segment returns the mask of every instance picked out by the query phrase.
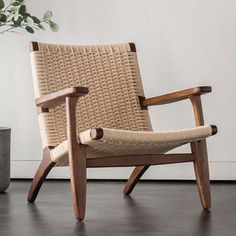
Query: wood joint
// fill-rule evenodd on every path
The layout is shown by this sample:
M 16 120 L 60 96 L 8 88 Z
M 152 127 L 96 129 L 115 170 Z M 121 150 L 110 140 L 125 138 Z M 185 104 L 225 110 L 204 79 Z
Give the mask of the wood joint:
M 217 126 L 213 125 L 210 125 L 212 129 L 212 135 L 213 135 L 217 134 L 218 130 Z
M 131 52 L 136 52 L 136 48 L 135 43 L 130 42 L 130 44 L 129 42 Z
M 144 105 L 144 100 L 145 102 L 146 98 L 142 96 L 138 96 L 141 109 L 142 110 L 148 110 L 148 107 Z
M 34 42 L 30 42 L 30 52 L 39 51 L 39 47 L 38 42 L 32 41 Z
M 104 134 L 104 132 L 102 128 L 94 128 L 96 129 L 91 129 L 90 134 L 90 138 L 91 136 L 92 140 L 98 140 L 102 138 Z
M 46 113 L 50 112 L 49 111 L 49 109 L 48 108 L 38 107 L 37 105 L 37 114 Z

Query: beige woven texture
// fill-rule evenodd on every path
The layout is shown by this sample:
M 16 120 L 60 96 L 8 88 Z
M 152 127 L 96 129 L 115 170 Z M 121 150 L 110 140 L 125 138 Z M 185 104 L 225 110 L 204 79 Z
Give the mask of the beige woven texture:
M 54 45 L 39 43 L 39 51 L 35 51 L 31 53 L 31 59 L 33 72 L 35 96 L 37 98 L 43 95 L 49 94 L 69 87 L 82 86 L 89 88 L 89 94 L 80 98 L 77 107 L 77 133 L 79 136 L 84 130 L 89 141 L 88 133 L 91 128 L 104 127 L 105 132 L 102 140 L 85 142 L 88 146 L 87 151 L 88 157 L 105 156 L 110 155 L 123 155 L 127 154 L 163 153 L 178 146 L 190 141 L 204 138 L 211 135 L 210 126 L 204 126 L 201 131 L 201 134 L 194 129 L 190 129 L 183 131 L 172 132 L 168 137 L 174 140 L 166 142 L 163 133 L 154 133 L 145 131 L 152 131 L 149 116 L 147 110 L 141 110 L 139 100 L 139 96 L 144 96 L 136 53 L 131 51 L 129 44 L 125 44 L 94 46 L 78 46 Z M 52 152 L 52 159 L 59 165 L 68 165 L 68 152 L 66 132 L 66 122 L 65 103 L 45 113 L 38 114 L 43 147 L 50 146 L 56 147 Z M 130 131 L 138 131 L 139 142 L 133 142 L 135 135 L 131 132 L 127 132 L 123 133 L 125 130 Z M 156 138 L 152 139 L 153 142 L 145 142 L 145 140 L 149 140 L 148 136 L 157 134 Z M 179 134 L 183 137 L 177 141 L 174 137 Z M 186 139 L 185 132 L 189 132 L 192 134 Z M 119 130 L 124 135 L 119 136 L 115 130 Z M 123 141 L 116 137 L 124 137 Z M 111 135 L 111 129 L 115 135 Z M 163 142 L 159 141 L 163 138 Z
M 161 154 L 180 146 L 195 140 L 200 140 L 208 137 L 212 135 L 212 129 L 210 125 L 206 125 L 188 129 L 184 129 L 172 131 L 162 132 L 154 132 L 134 131 L 118 130 L 103 128 L 103 137 L 98 140 L 93 140 L 90 135 L 91 130 L 87 130 L 79 134 L 79 141 L 77 142 L 87 145 L 87 157 L 89 158 L 133 155 L 154 154 Z M 66 140 L 54 149 L 52 151 L 52 159 L 60 165 L 68 165 L 68 141 Z

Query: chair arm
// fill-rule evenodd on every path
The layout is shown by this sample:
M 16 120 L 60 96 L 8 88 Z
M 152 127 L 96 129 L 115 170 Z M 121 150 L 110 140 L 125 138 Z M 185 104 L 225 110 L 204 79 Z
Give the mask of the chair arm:
M 142 104 L 143 106 L 144 107 L 156 105 L 161 105 L 179 101 L 186 99 L 190 99 L 192 96 L 196 95 L 200 95 L 211 92 L 212 90 L 210 86 L 200 86 L 202 87 L 197 87 L 183 90 L 158 96 L 146 99 L 144 99 Z
M 64 102 L 66 97 L 80 97 L 84 95 L 88 94 L 89 91 L 87 87 L 70 87 L 72 88 L 67 88 L 47 95 L 44 95 L 36 99 L 36 106 L 45 109 L 51 108 L 61 104 Z

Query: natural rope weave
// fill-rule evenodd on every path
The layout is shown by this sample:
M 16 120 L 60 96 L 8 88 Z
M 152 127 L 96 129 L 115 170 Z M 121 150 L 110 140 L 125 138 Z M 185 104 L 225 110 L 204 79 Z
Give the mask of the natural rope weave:
M 105 45 L 101 46 L 75 46 L 55 45 L 39 43 L 39 50 L 31 53 L 31 58 L 33 73 L 35 94 L 36 98 L 67 88 L 81 86 L 89 88 L 89 94 L 80 98 L 77 107 L 77 133 L 81 143 L 87 146 L 87 158 L 98 157 L 126 155 L 160 154 L 192 141 L 203 139 L 212 135 L 212 128 L 208 125 L 189 129 L 165 132 L 152 132 L 149 116 L 147 110 L 142 110 L 140 106 L 139 96 L 144 96 L 137 59 L 136 52 L 132 52 L 130 44 Z M 51 157 L 57 166 L 68 165 L 68 144 L 66 132 L 66 122 L 65 103 L 52 109 L 48 112 L 39 113 L 39 120 L 42 139 L 43 147 L 50 146 L 56 147 L 51 151 Z M 98 140 L 92 140 L 89 129 L 103 127 L 103 137 Z
M 197 127 L 172 131 L 159 132 L 131 131 L 102 128 L 103 132 L 103 137 L 98 140 L 93 140 L 91 137 L 91 130 L 87 130 L 79 134 L 79 142 L 87 146 L 86 150 L 88 158 L 123 156 L 130 155 L 137 155 L 158 154 L 162 154 L 168 152 L 168 151 L 192 141 L 204 139 L 212 135 L 212 129 L 210 125 L 206 125 Z M 68 141 L 65 141 L 59 145 L 51 152 L 52 156 L 52 160 L 58 164 L 56 165 L 68 165 Z
M 89 88 L 89 94 L 79 99 L 77 110 L 77 133 L 95 127 L 103 127 L 116 129 L 146 131 L 151 131 L 151 127 L 148 112 L 145 110 L 141 110 L 138 96 L 144 96 L 140 75 L 136 53 L 131 51 L 129 44 L 106 45 L 100 46 L 76 46 L 54 45 L 39 43 L 39 51 L 35 51 L 31 53 L 35 93 L 36 98 L 68 87 L 83 86 Z M 43 113 L 39 114 L 39 120 L 43 146 L 56 146 L 66 140 L 66 121 L 65 106 L 64 104 L 52 109 L 51 108 L 49 113 Z

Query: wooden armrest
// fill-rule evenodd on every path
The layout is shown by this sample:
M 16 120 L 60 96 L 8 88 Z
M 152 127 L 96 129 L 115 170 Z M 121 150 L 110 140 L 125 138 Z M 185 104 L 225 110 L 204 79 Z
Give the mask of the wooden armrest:
M 211 92 L 212 90 L 210 86 L 200 86 L 202 87 L 197 87 L 183 90 L 171 93 L 146 99 L 143 100 L 143 107 L 151 106 L 156 105 L 161 105 L 179 101 L 190 98 L 195 95 L 200 95 Z
M 88 94 L 89 91 L 87 87 L 70 87 L 72 88 L 67 88 L 50 94 L 42 96 L 36 99 L 36 104 L 38 107 L 45 108 L 45 109 L 54 107 L 61 104 L 61 103 L 65 102 L 65 98 L 68 97 L 80 97 L 84 95 Z

